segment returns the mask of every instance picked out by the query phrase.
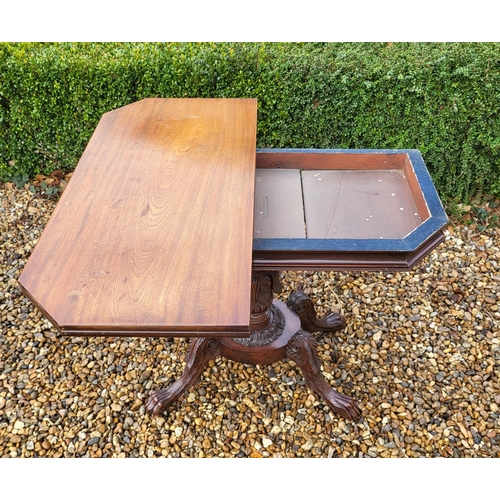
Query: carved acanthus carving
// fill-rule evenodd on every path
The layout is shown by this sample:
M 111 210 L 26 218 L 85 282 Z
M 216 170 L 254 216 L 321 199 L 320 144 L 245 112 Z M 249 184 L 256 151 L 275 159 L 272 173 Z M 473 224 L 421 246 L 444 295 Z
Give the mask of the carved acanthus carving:
M 282 334 L 285 324 L 285 320 L 282 312 L 276 307 L 272 305 L 274 292 L 281 292 L 281 284 L 279 280 L 279 272 L 275 271 L 258 271 L 253 273 L 252 277 L 251 292 L 251 299 L 250 338 L 246 339 L 234 339 L 235 342 L 245 346 L 254 347 L 266 345 L 274 341 Z
M 275 306 L 271 304 L 269 311 L 271 318 L 271 323 L 267 327 L 255 330 L 251 330 L 250 338 L 238 338 L 232 339 L 238 343 L 249 347 L 262 346 L 271 343 L 279 337 L 283 331 L 285 326 L 285 319 L 283 313 Z

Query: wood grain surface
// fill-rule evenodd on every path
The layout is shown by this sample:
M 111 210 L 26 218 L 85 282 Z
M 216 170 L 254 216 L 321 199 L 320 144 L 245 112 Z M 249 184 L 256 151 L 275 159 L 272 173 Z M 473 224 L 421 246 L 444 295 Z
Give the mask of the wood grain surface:
M 249 336 L 257 103 L 255 99 L 158 99 L 144 100 L 104 114 L 52 216 L 19 280 L 26 293 L 64 333 L 82 335 Z
M 301 170 L 304 193 L 304 206 L 308 238 L 381 239 L 403 238 L 421 224 L 422 220 L 420 216 L 403 170 L 368 170 L 355 169 L 351 170 Z
M 301 171 L 296 169 L 257 169 L 256 174 L 254 219 L 254 238 L 306 238 L 301 180 Z

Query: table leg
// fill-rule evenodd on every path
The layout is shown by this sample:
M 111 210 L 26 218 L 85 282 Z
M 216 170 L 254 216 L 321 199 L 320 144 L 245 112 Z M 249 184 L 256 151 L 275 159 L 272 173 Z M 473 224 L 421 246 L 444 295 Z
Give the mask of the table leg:
M 336 313 L 332 312 L 322 318 L 318 318 L 315 309 L 313 301 L 299 288 L 299 289 L 292 291 L 287 301 L 288 307 L 296 313 L 300 317 L 302 329 L 311 332 L 323 331 L 330 332 L 337 331 L 345 328 L 346 324 L 344 317 Z
M 307 384 L 310 389 L 319 393 L 331 408 L 346 419 L 355 420 L 359 419 L 361 413 L 354 399 L 333 389 L 323 377 L 320 370 L 321 361 L 317 352 L 316 342 L 313 336 L 308 332 L 300 330 L 291 339 L 287 344 L 286 353 L 287 358 L 293 360 L 302 371 Z
M 146 410 L 150 413 L 155 415 L 161 413 L 177 399 L 181 395 L 192 386 L 198 382 L 208 362 L 213 358 L 219 355 L 220 351 L 220 340 L 209 338 L 190 339 L 190 341 L 186 357 L 186 365 L 183 373 L 180 378 L 169 387 L 153 391 L 150 395 L 146 403 Z

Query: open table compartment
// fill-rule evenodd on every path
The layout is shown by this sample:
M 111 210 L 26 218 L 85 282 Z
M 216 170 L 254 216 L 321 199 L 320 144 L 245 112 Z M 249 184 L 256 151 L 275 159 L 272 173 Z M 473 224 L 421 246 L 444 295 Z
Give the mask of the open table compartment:
M 443 230 L 449 222 L 420 153 L 415 150 L 305 150 L 268 149 L 257 151 L 257 165 L 254 222 L 253 267 L 259 269 L 409 270 L 443 240 Z

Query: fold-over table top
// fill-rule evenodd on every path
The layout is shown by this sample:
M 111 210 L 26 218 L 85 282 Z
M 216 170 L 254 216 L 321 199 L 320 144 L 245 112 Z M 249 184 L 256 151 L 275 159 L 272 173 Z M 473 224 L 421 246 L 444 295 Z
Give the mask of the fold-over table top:
M 63 333 L 81 335 L 249 336 L 257 107 L 256 99 L 157 99 L 144 100 L 104 114 L 19 280 L 25 292 Z

